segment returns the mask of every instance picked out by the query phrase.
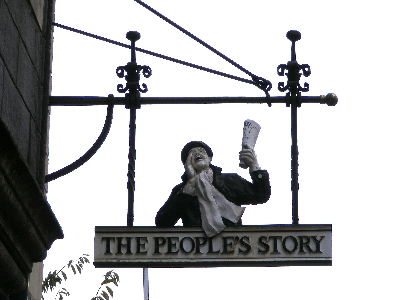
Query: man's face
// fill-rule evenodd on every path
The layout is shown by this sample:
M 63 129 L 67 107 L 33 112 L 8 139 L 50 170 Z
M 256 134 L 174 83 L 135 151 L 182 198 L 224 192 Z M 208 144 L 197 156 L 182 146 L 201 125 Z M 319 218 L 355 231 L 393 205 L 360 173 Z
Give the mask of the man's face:
M 205 149 L 201 147 L 198 147 L 191 149 L 189 153 L 189 157 L 191 157 L 191 162 L 193 167 L 197 173 L 209 167 L 211 160 L 211 159 L 208 155 Z

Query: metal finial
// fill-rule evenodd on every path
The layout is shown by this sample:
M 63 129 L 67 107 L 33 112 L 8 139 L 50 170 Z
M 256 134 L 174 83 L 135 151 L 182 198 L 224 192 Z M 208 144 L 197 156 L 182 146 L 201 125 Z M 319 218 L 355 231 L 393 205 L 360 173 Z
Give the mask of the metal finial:
M 333 93 L 329 93 L 325 96 L 323 96 L 323 99 L 328 106 L 335 106 L 338 102 L 338 97 Z
M 139 40 L 140 38 L 141 37 L 139 32 L 135 31 L 129 31 L 128 33 L 127 31 L 126 38 L 132 42 L 135 42 Z
M 290 30 L 289 32 L 288 30 L 286 37 L 292 42 L 291 51 L 291 61 L 296 61 L 296 55 L 295 46 L 295 42 L 301 39 L 301 33 L 298 31 L 294 30 Z
M 291 30 L 289 31 L 288 31 L 286 36 L 290 41 L 295 42 L 301 39 L 301 33 L 299 31 L 295 30 Z

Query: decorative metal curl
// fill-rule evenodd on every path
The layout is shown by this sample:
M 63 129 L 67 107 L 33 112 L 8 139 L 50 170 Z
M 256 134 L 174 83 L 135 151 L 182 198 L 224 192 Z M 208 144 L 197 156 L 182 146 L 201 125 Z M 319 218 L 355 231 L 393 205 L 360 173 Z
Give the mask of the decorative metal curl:
M 123 84 L 118 84 L 117 87 L 117 91 L 120 93 L 124 93 L 128 91 L 128 87 L 126 85 L 125 88 Z
M 309 90 L 309 85 L 306 81 L 304 84 L 304 86 L 302 86 L 298 83 L 294 82 L 290 82 L 286 85 L 285 86 L 284 82 L 279 82 L 278 85 L 278 90 L 281 92 L 294 89 L 296 94 L 297 90 L 301 92 L 308 92 Z
M 289 86 L 284 84 L 284 82 L 279 82 L 278 85 L 278 90 L 281 92 L 283 92 L 287 90 Z
M 116 73 L 119 78 L 124 78 L 127 80 L 128 73 L 127 66 L 120 66 L 116 68 Z M 117 86 L 117 90 L 119 93 L 123 93 L 127 92 L 129 88 L 127 83 L 125 86 L 122 84 L 118 84 Z
M 149 78 L 152 74 L 152 70 L 149 66 L 145 65 L 143 66 L 138 66 L 139 72 L 143 72 L 142 73 L 145 78 Z
M 137 66 L 137 73 L 139 77 L 141 72 L 145 78 L 149 78 L 152 74 L 152 71 L 150 67 L 146 65 L 141 66 L 142 65 Z M 143 83 L 141 85 L 138 83 L 139 84 L 135 87 L 142 93 L 146 93 L 148 90 L 147 84 Z
M 302 87 L 299 82 L 301 76 L 309 77 L 311 73 L 311 69 L 308 64 L 304 64 L 300 65 L 295 61 L 290 61 L 286 64 L 280 64 L 277 68 L 277 74 L 280 76 L 287 76 L 288 80 L 287 85 L 283 82 L 278 82 L 278 90 L 282 92 L 289 90 L 293 93 L 302 92 L 309 92 L 309 85 L 306 81 Z
M 270 91 L 272 87 L 272 83 L 270 81 L 258 76 L 254 76 L 253 75 L 252 80 L 257 87 L 264 91 L 265 95 L 266 95 L 267 99 L 266 103 L 271 107 L 271 103 L 268 99 L 270 98 L 269 91 Z
M 287 65 L 285 64 L 280 64 L 277 68 L 277 74 L 280 76 L 284 76 L 285 74 L 285 70 L 287 69 Z
M 302 76 L 303 74 L 306 78 L 307 77 L 311 75 L 311 69 L 309 65 L 307 64 L 304 64 L 300 65 L 301 70 L 303 71 Z
M 148 88 L 146 84 L 144 83 L 142 83 L 140 87 L 140 84 L 137 84 L 137 88 L 136 86 L 137 90 L 138 90 L 142 93 L 146 93 L 148 90 Z
M 149 78 L 152 74 L 152 71 L 150 67 L 145 65 L 143 66 L 140 65 L 136 66 L 131 62 L 124 66 L 120 66 L 116 68 L 116 73 L 119 78 L 125 78 L 126 82 L 125 87 L 122 83 L 117 85 L 117 91 L 120 93 L 125 93 L 128 91 L 132 93 L 136 90 L 140 91 L 141 93 L 145 93 L 149 90 L 145 83 L 139 84 L 140 76 L 141 72 L 145 78 Z
M 304 84 L 304 87 L 302 87 L 299 83 L 298 87 L 299 91 L 306 92 L 310 91 L 309 90 L 309 85 L 306 81 Z
M 119 78 L 123 78 L 125 75 L 125 66 L 120 66 L 116 68 L 116 73 Z

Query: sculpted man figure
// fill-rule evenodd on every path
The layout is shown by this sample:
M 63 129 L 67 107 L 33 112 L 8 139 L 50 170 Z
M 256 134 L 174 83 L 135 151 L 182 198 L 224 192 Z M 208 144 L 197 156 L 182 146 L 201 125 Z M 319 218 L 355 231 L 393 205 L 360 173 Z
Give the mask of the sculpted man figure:
M 239 159 L 244 166 L 249 168 L 252 183 L 233 173 L 221 173 L 221 169 L 211 164 L 213 153 L 208 145 L 200 141 L 191 141 L 182 148 L 181 159 L 185 169 L 181 183 L 174 187 L 168 199 L 158 212 L 155 221 L 157 227 L 173 227 L 178 220 L 182 219 L 183 226 L 193 227 L 197 226 L 202 227 L 207 236 L 212 237 L 224 230 L 226 226 L 238 226 L 242 224 L 241 217 L 245 209 L 240 205 L 260 204 L 268 201 L 271 191 L 268 171 L 260 169 L 253 149 L 242 149 L 239 154 Z

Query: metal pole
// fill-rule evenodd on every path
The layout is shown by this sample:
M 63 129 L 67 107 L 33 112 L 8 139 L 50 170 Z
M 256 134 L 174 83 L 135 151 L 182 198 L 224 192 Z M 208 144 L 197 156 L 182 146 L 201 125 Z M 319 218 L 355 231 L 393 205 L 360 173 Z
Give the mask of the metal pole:
M 298 192 L 299 188 L 298 177 L 298 152 L 297 129 L 297 102 L 294 98 L 291 104 L 291 136 L 292 140 L 291 151 L 291 174 L 292 180 L 291 184 L 292 196 L 292 224 L 299 224 L 298 209 Z
M 136 122 L 136 115 L 137 103 L 140 96 L 138 89 L 139 76 L 137 71 L 137 67 L 135 49 L 135 42 L 140 39 L 140 34 L 137 32 L 128 32 L 126 36 L 131 43 L 131 60 L 130 69 L 128 69 L 127 81 L 127 85 L 129 92 L 125 95 L 128 101 L 127 106 L 130 111 L 129 136 L 128 169 L 127 177 L 128 177 L 127 185 L 128 193 L 128 201 L 127 222 L 127 226 L 133 226 L 134 216 L 134 202 L 135 180 L 135 165 L 136 153 L 135 144 Z
M 176 104 L 222 104 L 226 103 L 237 104 L 245 103 L 262 104 L 267 103 L 288 104 L 289 102 L 287 96 L 256 97 L 242 97 L 237 97 L 142 97 L 137 100 L 139 105 Z M 110 101 L 109 97 L 93 96 L 51 96 L 49 100 L 49 106 L 83 106 L 106 105 L 110 104 L 117 105 L 126 105 L 126 101 L 125 97 L 113 97 Z M 314 103 L 325 104 L 329 106 L 335 106 L 338 102 L 336 95 L 330 93 L 330 94 L 318 96 L 301 96 L 300 100 L 300 104 L 307 103 Z
M 297 126 L 297 108 L 301 105 L 302 101 L 301 91 L 308 91 L 308 85 L 306 82 L 304 87 L 301 87 L 299 82 L 301 75 L 309 76 L 311 72 L 308 65 L 299 65 L 296 59 L 295 42 L 301 39 L 301 35 L 299 31 L 291 30 L 286 35 L 291 42 L 291 60 L 286 64 L 282 64 L 278 66 L 278 75 L 283 76 L 287 75 L 287 82 L 286 86 L 283 82 L 278 83 L 278 88 L 281 92 L 288 91 L 286 95 L 287 99 L 287 106 L 290 106 L 291 110 L 291 138 L 292 142 L 291 147 L 291 180 L 292 202 L 292 224 L 299 224 L 298 209 L 298 192 L 299 188 L 298 177 L 299 177 L 298 170 L 298 153 Z
M 127 186 L 128 192 L 128 201 L 127 224 L 128 227 L 132 227 L 134 219 L 134 202 L 135 180 L 135 169 L 136 151 L 135 144 L 136 122 L 136 111 L 140 106 L 140 91 L 145 92 L 147 91 L 147 87 L 144 83 L 142 89 L 139 82 L 140 78 L 140 72 L 144 72 L 145 77 L 151 76 L 151 69 L 142 66 L 138 66 L 136 60 L 135 42 L 139 40 L 140 36 L 139 32 L 131 31 L 126 34 L 127 39 L 131 41 L 131 62 L 126 66 L 127 72 L 127 87 L 130 91 L 125 95 L 127 98 L 127 107 L 130 111 L 129 135 L 128 172 L 127 174 L 128 178 Z M 149 286 L 148 269 L 143 267 L 143 282 L 144 300 L 149 300 Z
M 136 108 L 130 108 L 130 112 L 129 135 L 129 146 L 128 161 L 129 159 L 127 176 L 128 178 L 127 184 L 128 194 L 128 203 L 127 222 L 127 226 L 133 226 L 134 216 L 134 202 L 135 180 L 135 164 L 136 154 L 135 143 L 136 121 Z
M 291 186 L 292 194 L 292 224 L 299 224 L 298 209 L 298 193 L 299 187 L 298 176 L 299 178 L 298 169 L 298 155 L 297 124 L 297 110 L 301 94 L 299 90 L 299 82 L 300 76 L 298 67 L 296 68 L 298 65 L 296 57 L 295 42 L 301 39 L 301 35 L 300 32 L 294 31 L 289 31 L 287 34 L 287 38 L 292 42 L 291 49 L 291 61 L 290 65 L 292 66 L 289 70 L 289 72 L 294 74 L 289 74 L 289 87 L 291 99 L 291 136 L 292 140 L 291 151 L 291 172 L 292 182 Z
M 149 300 L 149 281 L 148 268 L 143 268 L 143 284 L 144 300 Z

